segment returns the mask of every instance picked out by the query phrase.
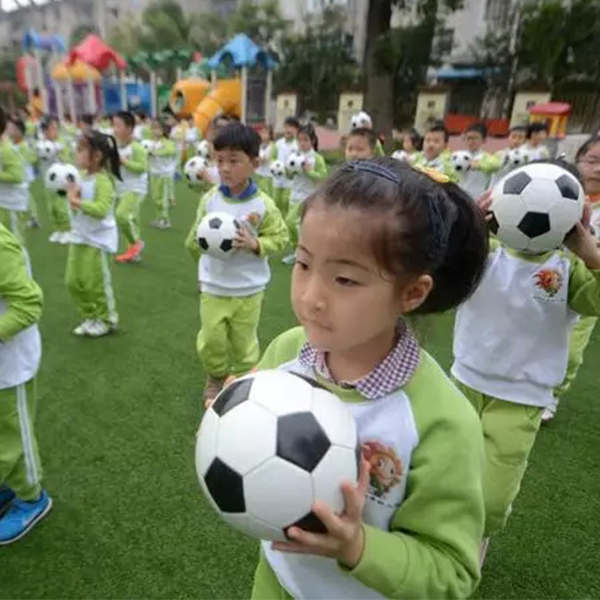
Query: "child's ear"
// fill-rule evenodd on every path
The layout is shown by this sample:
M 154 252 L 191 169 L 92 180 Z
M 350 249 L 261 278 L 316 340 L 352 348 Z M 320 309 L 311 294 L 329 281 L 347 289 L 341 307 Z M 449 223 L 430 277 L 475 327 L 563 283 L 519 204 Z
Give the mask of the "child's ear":
M 260 166 L 260 161 L 259 157 L 256 157 L 251 159 L 252 166 L 256 169 Z

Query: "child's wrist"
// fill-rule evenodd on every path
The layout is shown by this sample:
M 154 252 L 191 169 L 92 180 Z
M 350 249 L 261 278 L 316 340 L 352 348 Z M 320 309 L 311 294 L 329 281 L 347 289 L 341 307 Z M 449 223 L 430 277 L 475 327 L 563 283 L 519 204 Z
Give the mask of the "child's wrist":
M 364 524 L 361 523 L 356 536 L 345 550 L 342 557 L 340 557 L 339 562 L 345 567 L 351 570 L 355 568 L 359 563 L 363 555 L 365 543 L 365 535 Z

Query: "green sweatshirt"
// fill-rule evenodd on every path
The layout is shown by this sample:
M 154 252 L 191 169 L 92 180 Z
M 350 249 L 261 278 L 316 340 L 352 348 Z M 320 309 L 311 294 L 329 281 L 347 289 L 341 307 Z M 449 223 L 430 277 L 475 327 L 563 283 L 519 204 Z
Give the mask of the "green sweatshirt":
M 30 144 L 27 139 L 23 138 L 19 143 L 15 145 L 22 157 L 29 165 L 33 166 L 37 161 L 37 156 L 35 151 Z
M 418 437 L 411 455 L 404 496 L 390 523 L 389 531 L 366 524 L 363 555 L 353 570 L 338 567 L 357 581 L 388 598 L 468 598 L 479 581 L 479 551 L 484 525 L 484 512 L 482 487 L 483 445 L 480 423 L 471 405 L 455 387 L 430 355 L 422 350 L 419 365 L 411 378 L 402 390 L 408 398 Z M 295 328 L 276 338 L 266 350 L 258 369 L 276 368 L 295 359 L 306 340 L 303 328 Z M 263 577 L 255 590 L 260 597 L 287 598 L 288 594 L 275 578 Z M 343 389 L 318 376 L 318 380 L 346 403 L 366 402 L 355 390 Z M 386 422 L 384 426 L 400 435 L 404 425 Z M 271 569 L 263 552 L 260 559 L 262 569 Z M 378 438 L 378 431 L 371 430 L 366 435 Z M 344 597 L 342 589 L 337 596 L 330 588 L 333 597 Z M 362 444 L 366 441 L 358 428 Z M 316 571 L 315 578 L 323 577 Z
M 167 138 L 160 139 L 160 145 L 157 150 L 153 150 L 153 156 L 158 157 L 172 157 L 176 156 L 177 152 L 176 146 L 174 141 Z
M 29 274 L 23 249 L 12 234 L 0 224 L 0 303 L 4 303 L 7 307 L 6 312 L 0 312 L 0 343 L 6 342 L 25 329 L 38 322 L 41 316 L 43 301 L 42 291 L 39 287 L 31 278 Z
M 321 154 L 315 152 L 314 159 L 315 157 L 315 163 L 312 169 L 306 172 L 306 175 L 314 182 L 318 182 L 324 179 L 328 176 L 328 169 L 327 164 L 324 158 Z
M 443 151 L 439 156 L 432 160 L 428 160 L 423 152 L 420 152 L 415 155 L 414 166 L 418 167 L 434 169 L 445 175 L 454 183 L 458 183 L 459 179 L 458 175 L 452 164 L 450 152 Z
M 125 164 L 123 164 L 123 169 L 132 173 L 141 174 L 148 171 L 148 155 L 141 144 L 136 141 L 132 141 L 130 145 L 131 149 L 131 156 L 125 160 Z
M 5 139 L 0 144 L 0 183 L 9 184 L 15 184 L 22 183 L 25 178 L 25 171 L 22 159 L 19 152 L 9 140 Z

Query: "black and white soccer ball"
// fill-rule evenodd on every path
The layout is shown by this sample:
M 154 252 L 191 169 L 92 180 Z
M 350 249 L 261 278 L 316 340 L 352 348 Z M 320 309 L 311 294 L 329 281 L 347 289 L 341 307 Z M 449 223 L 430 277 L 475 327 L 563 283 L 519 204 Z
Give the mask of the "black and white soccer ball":
M 202 181 L 203 174 L 208 166 L 208 161 L 204 158 L 200 156 L 196 156 L 189 159 L 184 166 L 184 173 L 187 181 L 191 184 L 196 184 Z
M 392 153 L 391 158 L 403 162 L 409 162 L 409 155 L 406 151 L 402 150 L 397 150 Z
M 270 171 L 272 176 L 278 178 L 283 177 L 286 173 L 286 167 L 284 163 L 279 160 L 275 160 L 277 161 L 272 162 L 270 166 Z
M 196 149 L 198 156 L 202 157 L 209 160 L 211 153 L 211 145 L 209 141 L 205 140 L 202 140 L 196 144 Z
M 211 212 L 206 215 L 199 224 L 197 231 L 197 235 L 198 243 L 203 253 L 217 259 L 226 260 L 232 257 L 236 252 L 233 246 L 233 241 L 241 227 L 239 221 L 229 214 L 222 212 Z
M 76 167 L 70 164 L 60 163 L 56 163 L 49 168 L 45 175 L 45 188 L 62 196 L 66 196 L 69 184 L 74 183 L 80 186 L 81 180 L 80 173 Z
M 344 480 L 357 481 L 360 449 L 355 421 L 351 412 L 337 397 L 310 379 L 280 370 L 264 371 L 239 379 L 224 390 L 205 414 L 200 427 L 196 449 L 196 468 L 201 487 L 212 506 L 224 521 L 247 534 L 260 539 L 286 541 L 286 532 L 291 525 L 315 532 L 325 532 L 324 524 L 310 510 L 316 500 L 324 501 L 334 512 L 341 513 L 345 507 L 340 487 Z
M 567 235 L 582 217 L 585 199 L 585 193 L 579 181 L 567 170 L 557 165 L 546 163 L 533 163 L 514 170 L 498 182 L 493 189 L 492 197 L 490 229 L 504 245 L 517 250 L 535 253 L 540 253 L 559 248 Z
M 470 152 L 466 151 L 457 151 L 452 153 L 451 157 L 451 161 L 455 170 L 459 173 L 462 174 L 470 170 L 472 161 L 472 157 Z
M 153 140 L 145 139 L 140 142 L 142 146 L 147 153 L 151 154 L 157 149 L 158 143 Z
M 527 164 L 532 160 L 530 155 L 526 148 L 522 148 L 509 149 L 505 156 L 505 166 L 512 168 L 517 168 L 523 166 Z
M 39 140 L 36 145 L 36 151 L 38 158 L 42 161 L 49 161 L 53 159 L 58 153 L 58 149 L 57 145 L 53 142 L 49 140 Z
M 355 129 L 362 128 L 370 129 L 373 127 L 371 118 L 368 113 L 364 111 L 360 111 L 360 112 L 354 115 L 351 120 L 351 129 Z
M 298 174 L 302 172 L 303 168 L 306 163 L 306 158 L 304 155 L 293 152 L 288 158 L 286 166 L 287 172 L 290 174 Z

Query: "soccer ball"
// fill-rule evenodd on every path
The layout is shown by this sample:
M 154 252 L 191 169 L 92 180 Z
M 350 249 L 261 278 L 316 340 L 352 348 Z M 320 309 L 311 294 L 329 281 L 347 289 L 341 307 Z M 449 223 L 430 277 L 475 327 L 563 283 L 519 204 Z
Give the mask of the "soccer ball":
M 303 171 L 303 167 L 306 163 L 306 159 L 303 155 L 296 153 L 292 153 L 288 158 L 286 167 L 288 172 L 291 174 L 297 174 Z
M 285 176 L 286 171 L 285 164 L 281 161 L 277 160 L 272 162 L 270 166 L 270 171 L 272 176 L 278 178 Z
M 471 166 L 472 158 L 470 153 L 466 151 L 457 151 L 451 154 L 451 160 L 455 170 L 459 173 L 463 173 L 470 170 Z
M 547 163 L 533 163 L 512 171 L 497 183 L 492 192 L 491 218 L 490 229 L 503 244 L 514 249 L 534 253 L 540 253 L 558 248 L 562 245 L 566 236 L 582 217 L 585 195 L 583 188 L 579 182 L 571 173 L 559 166 Z
M 530 162 L 531 158 L 529 154 L 525 149 L 521 148 L 516 148 L 508 150 L 505 156 L 505 166 L 512 168 L 516 168 L 524 165 Z
M 56 163 L 49 168 L 45 176 L 45 187 L 49 190 L 54 192 L 61 196 L 66 196 L 69 184 L 71 183 L 75 183 L 79 185 L 81 180 L 79 172 L 75 166 L 68 164 L 60 163 Z
M 193 157 L 187 161 L 184 167 L 184 171 L 186 178 L 189 183 L 197 183 L 202 181 L 202 176 L 204 172 L 208 166 L 206 159 L 200 156 L 195 156 L 197 157 Z
M 403 150 L 397 150 L 392 153 L 391 158 L 395 159 L 396 160 L 404 162 L 408 162 L 409 160 L 409 156 L 407 152 Z
M 204 253 L 214 258 L 225 260 L 230 258 L 234 255 L 236 251 L 233 247 L 233 241 L 241 227 L 239 221 L 229 214 L 221 212 L 211 212 L 204 217 L 200 223 L 197 230 L 197 237 L 199 246 Z
M 255 538 L 284 541 L 289 527 L 296 526 L 309 531 L 325 533 L 325 526 L 310 509 L 317 499 L 323 501 L 336 513 L 343 512 L 344 502 L 341 490 L 342 481 L 357 481 L 360 450 L 356 426 L 352 413 L 339 399 L 316 382 L 304 377 L 280 370 L 260 372 L 237 380 L 223 391 L 205 414 L 200 427 L 196 449 L 196 469 L 202 490 L 220 517 L 232 526 Z
M 145 139 L 140 142 L 145 151 L 150 154 L 156 150 L 158 145 L 155 141 L 147 139 Z
M 48 140 L 42 140 L 37 143 L 36 148 L 37 154 L 41 161 L 48 161 L 55 157 L 57 153 L 57 147 L 52 141 Z
M 202 157 L 209 159 L 211 154 L 211 143 L 206 140 L 201 140 L 196 146 L 197 154 Z
M 365 111 L 361 111 L 354 115 L 351 120 L 351 129 L 365 128 L 370 129 L 372 128 L 372 120 L 370 116 Z

